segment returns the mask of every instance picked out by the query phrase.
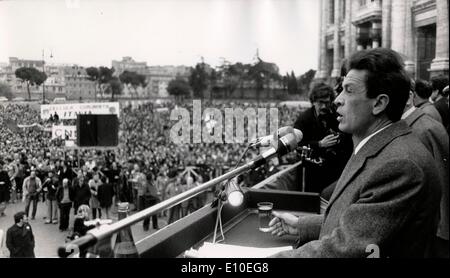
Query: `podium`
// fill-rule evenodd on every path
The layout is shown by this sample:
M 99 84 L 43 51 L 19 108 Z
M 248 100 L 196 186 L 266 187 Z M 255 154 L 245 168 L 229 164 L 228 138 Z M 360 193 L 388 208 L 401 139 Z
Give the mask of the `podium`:
M 297 215 L 314 214 L 320 214 L 320 198 L 318 193 L 274 190 L 253 188 L 244 188 L 244 203 L 238 207 L 233 207 L 226 203 L 222 210 L 222 222 L 225 239 L 222 243 L 252 247 L 279 247 L 295 244 L 296 237 L 292 236 L 275 237 L 268 233 L 263 233 L 258 230 L 257 202 L 268 201 L 274 203 L 274 211 L 287 211 Z M 212 242 L 214 230 L 218 209 L 217 207 L 212 208 L 208 203 L 208 205 L 187 216 L 136 242 L 136 245 L 141 258 L 170 258 L 183 257 L 185 251 L 191 248 L 196 249 L 205 242 Z

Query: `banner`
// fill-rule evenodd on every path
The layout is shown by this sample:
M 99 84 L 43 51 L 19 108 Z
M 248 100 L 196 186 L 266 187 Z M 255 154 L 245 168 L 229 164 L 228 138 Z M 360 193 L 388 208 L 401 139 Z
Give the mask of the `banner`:
M 59 125 L 61 126 L 56 125 L 53 125 L 52 130 L 52 139 L 61 138 L 64 140 L 76 140 L 76 126 L 67 126 Z
M 76 119 L 78 114 L 102 114 L 100 115 L 109 114 L 115 114 L 119 117 L 120 111 L 119 102 L 106 102 L 104 103 L 77 103 L 57 104 L 41 105 L 41 119 L 46 120 L 51 116 L 52 116 L 56 113 L 60 120 L 72 119 Z

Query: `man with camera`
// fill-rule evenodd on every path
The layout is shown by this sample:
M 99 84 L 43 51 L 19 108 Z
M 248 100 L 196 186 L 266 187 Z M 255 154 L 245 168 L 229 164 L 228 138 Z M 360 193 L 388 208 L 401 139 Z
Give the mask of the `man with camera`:
M 315 192 L 321 192 L 324 188 L 338 179 L 352 151 L 352 144 L 350 138 L 339 130 L 333 103 L 335 96 L 333 88 L 325 83 L 316 83 L 312 89 L 309 95 L 312 107 L 300 114 L 294 124 L 294 128 L 301 130 L 304 137 L 300 144 L 311 148 L 311 158 L 322 163 L 318 164 L 306 161 L 305 165 L 306 169 L 305 173 L 306 191 Z

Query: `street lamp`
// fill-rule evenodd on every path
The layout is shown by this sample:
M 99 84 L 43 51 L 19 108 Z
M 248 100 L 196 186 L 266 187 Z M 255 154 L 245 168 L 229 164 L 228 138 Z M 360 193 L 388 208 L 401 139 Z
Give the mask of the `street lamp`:
M 45 53 L 43 48 L 42 53 L 43 69 L 44 75 L 45 73 Z M 45 80 L 42 84 L 43 88 L 43 104 L 45 104 Z M 53 58 L 52 51 L 50 51 L 50 57 L 48 58 Z

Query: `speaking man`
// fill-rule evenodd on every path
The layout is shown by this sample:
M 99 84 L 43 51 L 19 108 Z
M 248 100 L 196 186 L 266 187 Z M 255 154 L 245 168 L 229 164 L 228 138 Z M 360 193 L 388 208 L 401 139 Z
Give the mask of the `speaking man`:
M 301 246 L 296 249 L 278 253 L 273 257 L 366 257 L 371 254 L 365 250 L 377 250 L 380 257 L 424 257 L 433 241 L 437 228 L 441 192 L 436 163 L 430 153 L 401 118 L 410 90 L 410 79 L 405 72 L 403 62 L 397 53 L 389 49 L 378 48 L 356 52 L 349 60 L 349 71 L 343 82 L 343 91 L 336 99 L 339 127 L 341 131 L 352 135 L 354 150 L 338 181 L 324 215 L 305 216 L 297 217 L 291 214 L 274 212 L 275 217 L 270 224 L 272 234 L 280 236 L 287 234 L 298 235 Z

